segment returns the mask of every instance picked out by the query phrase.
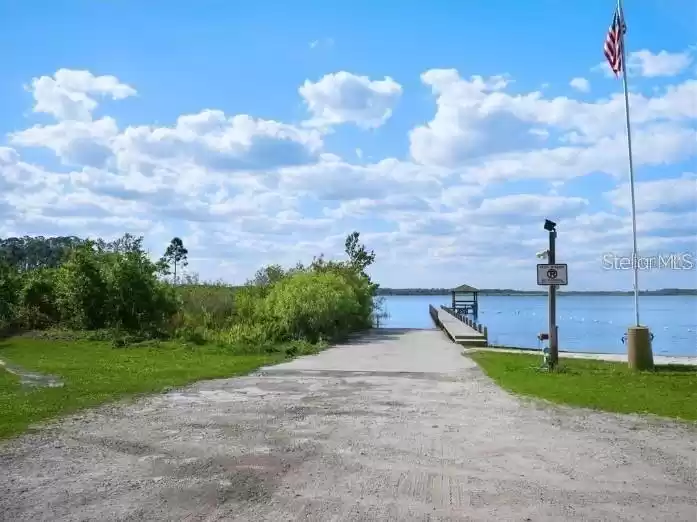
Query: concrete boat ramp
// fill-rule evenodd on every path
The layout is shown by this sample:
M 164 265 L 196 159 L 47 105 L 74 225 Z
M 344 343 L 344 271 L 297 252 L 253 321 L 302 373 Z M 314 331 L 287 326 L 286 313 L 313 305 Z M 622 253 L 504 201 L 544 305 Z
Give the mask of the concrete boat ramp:
M 194 386 L 130 403 L 102 407 L 0 446 L 0 520 L 7 521 L 419 521 L 694 521 L 697 510 L 696 430 L 689 425 L 556 407 L 520 400 L 500 390 L 439 330 L 382 330 L 313 356 L 300 358 L 244 377 L 198 383 Z

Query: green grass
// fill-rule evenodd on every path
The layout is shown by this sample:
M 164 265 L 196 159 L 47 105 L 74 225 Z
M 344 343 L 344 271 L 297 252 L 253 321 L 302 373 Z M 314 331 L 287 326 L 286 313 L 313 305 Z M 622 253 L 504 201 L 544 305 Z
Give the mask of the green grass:
M 517 394 L 540 398 L 556 403 L 621 413 L 652 414 L 697 422 L 697 367 L 678 365 L 657 366 L 653 372 L 634 372 L 624 363 L 561 358 L 559 370 L 551 373 L 540 371 L 541 356 L 480 351 L 469 354 L 493 380 L 503 388 Z
M 207 345 L 190 347 L 174 342 L 115 348 L 110 343 L 81 340 L 57 340 L 29 338 L 12 338 L 0 341 L 0 359 L 23 368 L 59 377 L 64 383 L 63 388 L 29 388 L 21 385 L 17 377 L 0 368 L 0 439 L 26 432 L 31 424 L 136 394 L 159 392 L 199 380 L 227 377 L 247 373 L 261 366 L 279 362 L 288 356 L 285 352 L 269 354 L 235 354 L 233 349 Z

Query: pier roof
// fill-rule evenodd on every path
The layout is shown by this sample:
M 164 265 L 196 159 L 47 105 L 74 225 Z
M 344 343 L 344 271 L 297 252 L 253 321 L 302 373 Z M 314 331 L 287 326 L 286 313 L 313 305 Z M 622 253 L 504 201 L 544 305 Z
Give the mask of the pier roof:
M 451 290 L 454 292 L 467 293 L 475 293 L 479 291 L 478 289 L 466 284 L 463 284 Z

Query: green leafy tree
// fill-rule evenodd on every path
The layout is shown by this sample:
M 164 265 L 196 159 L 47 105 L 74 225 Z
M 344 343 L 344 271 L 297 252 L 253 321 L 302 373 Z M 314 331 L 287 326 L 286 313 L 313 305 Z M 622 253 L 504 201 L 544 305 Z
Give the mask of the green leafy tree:
M 173 282 L 176 284 L 178 267 L 184 267 L 188 265 L 188 251 L 184 246 L 182 240 L 178 237 L 174 237 L 168 246 L 163 256 L 160 260 L 157 267 L 160 272 L 166 275 L 173 272 Z
M 327 261 L 322 255 L 314 260 L 310 267 L 311 271 L 317 273 L 331 273 L 340 276 L 353 290 L 357 307 L 353 314 L 344 317 L 343 320 L 347 325 L 348 331 L 359 331 L 370 328 L 373 324 L 373 313 L 375 306 L 374 294 L 376 285 L 372 284 L 368 276 L 362 273 L 358 273 L 352 264 L 348 262 Z
M 375 254 L 373 250 L 368 250 L 360 240 L 360 233 L 355 231 L 347 236 L 345 243 L 345 252 L 349 259 L 348 264 L 353 274 L 347 274 L 357 289 L 357 298 L 360 304 L 361 314 L 356 318 L 359 323 L 355 325 L 356 329 L 368 328 L 385 318 L 383 304 L 376 296 L 379 285 L 374 283 L 366 271 L 375 261 Z
M 50 326 L 59 322 L 60 317 L 56 301 L 56 292 L 55 285 L 57 269 L 41 268 L 28 273 L 23 279 L 23 284 L 19 291 L 19 319 L 22 328 L 38 329 Z
M 88 242 L 84 245 L 71 251 L 67 261 L 61 265 L 56 274 L 55 287 L 56 303 L 62 322 L 73 328 L 90 330 L 104 327 L 107 314 L 108 291 L 102 270 L 102 264 L 92 242 Z
M 21 285 L 21 281 L 15 268 L 5 261 L 0 260 L 0 330 L 10 326 L 14 323 L 18 294 Z
M 65 259 L 70 250 L 83 244 L 84 240 L 71 236 L 47 237 L 39 236 L 35 237 L 25 236 L 20 238 L 16 237 L 0 238 L 0 259 L 15 269 L 21 272 L 43 268 L 54 268 L 59 266 Z
M 375 255 L 372 250 L 368 251 L 364 245 L 360 241 L 360 236 L 359 232 L 355 231 L 348 235 L 345 241 L 345 252 L 349 258 L 349 262 L 354 269 L 364 274 L 367 268 L 375 262 Z
M 108 310 L 107 325 L 113 328 L 153 336 L 163 333 L 169 321 L 177 311 L 178 303 L 172 288 L 157 279 L 157 267 L 144 252 L 134 249 L 126 252 L 104 257 L 103 273 L 108 295 L 107 310 Z
M 141 253 L 144 251 L 143 246 L 144 237 L 140 236 L 136 237 L 129 233 L 125 233 L 122 237 L 110 242 L 106 242 L 100 239 L 95 242 L 98 251 L 120 254 L 125 254 L 130 252 Z
M 280 281 L 286 276 L 286 272 L 280 264 L 273 264 L 257 270 L 252 280 L 247 283 L 249 285 L 264 287 L 268 287 Z

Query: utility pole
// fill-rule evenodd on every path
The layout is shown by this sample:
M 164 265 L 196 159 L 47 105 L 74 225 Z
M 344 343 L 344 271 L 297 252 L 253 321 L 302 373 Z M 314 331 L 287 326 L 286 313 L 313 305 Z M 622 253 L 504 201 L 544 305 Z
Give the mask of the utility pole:
M 548 289 L 549 330 L 549 364 L 552 369 L 558 365 L 558 331 L 556 323 L 556 295 L 557 285 L 550 285 Z M 548 229 L 549 236 L 548 263 L 552 265 L 556 264 L 555 252 L 556 244 L 556 230 L 553 226 Z

